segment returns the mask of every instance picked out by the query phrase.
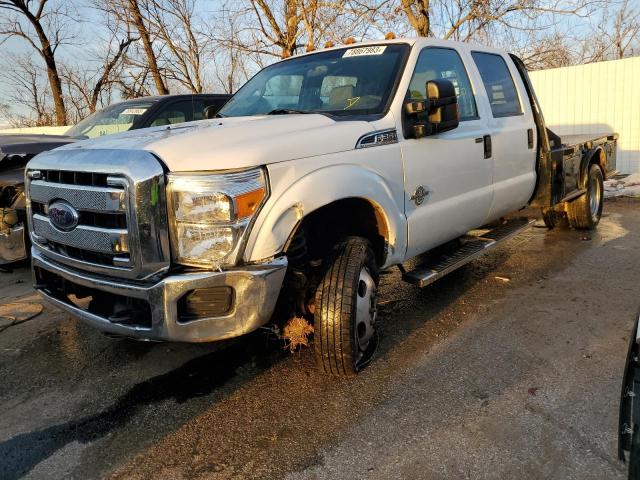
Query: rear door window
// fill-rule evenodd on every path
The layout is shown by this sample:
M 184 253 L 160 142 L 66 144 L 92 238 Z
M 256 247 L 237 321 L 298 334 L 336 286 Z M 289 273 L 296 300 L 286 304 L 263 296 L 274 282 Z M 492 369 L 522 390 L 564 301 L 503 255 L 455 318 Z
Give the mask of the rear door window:
M 426 83 L 431 80 L 442 79 L 448 80 L 453 84 L 458 100 L 461 121 L 474 119 L 478 118 L 477 110 L 473 92 L 465 67 L 457 51 L 450 48 L 426 47 L 421 52 L 417 61 L 414 73 L 409 87 L 408 96 L 411 100 L 417 100 L 424 99 L 426 95 Z
M 478 69 L 487 93 L 492 111 L 494 117 L 500 117 L 520 115 L 523 113 L 516 88 L 506 63 L 503 57 L 499 55 L 482 52 L 472 52 L 472 56 Z

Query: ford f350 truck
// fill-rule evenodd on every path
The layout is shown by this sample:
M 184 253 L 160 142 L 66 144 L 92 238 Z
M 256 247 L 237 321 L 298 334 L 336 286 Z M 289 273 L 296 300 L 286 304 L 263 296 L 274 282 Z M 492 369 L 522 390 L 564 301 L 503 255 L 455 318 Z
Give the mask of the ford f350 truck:
M 304 317 L 313 321 L 316 358 L 321 369 L 338 376 L 354 374 L 369 363 L 375 351 L 377 286 L 380 272 L 399 265 L 406 281 L 424 286 L 484 253 L 531 224 L 527 218 L 503 218 L 529 205 L 540 209 L 549 228 L 565 216 L 574 228 L 594 229 L 602 215 L 603 181 L 615 169 L 616 137 L 613 133 L 564 140 L 547 129 L 523 63 L 516 57 L 494 48 L 421 38 L 351 44 L 293 57 L 265 68 L 244 85 L 213 120 L 132 132 L 74 144 L 36 156 L 28 165 L 26 176 L 35 288 L 56 305 L 104 332 L 149 340 L 205 342 L 243 335 L 269 322 L 277 304 L 279 315 Z

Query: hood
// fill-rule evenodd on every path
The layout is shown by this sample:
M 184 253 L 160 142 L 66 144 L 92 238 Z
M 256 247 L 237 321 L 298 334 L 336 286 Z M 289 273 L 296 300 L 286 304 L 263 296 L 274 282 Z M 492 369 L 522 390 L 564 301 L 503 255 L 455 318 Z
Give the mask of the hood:
M 0 160 L 7 156 L 17 155 L 22 156 L 26 155 L 31 156 L 76 141 L 76 139 L 67 136 L 59 135 L 25 134 L 0 134 Z
M 291 114 L 284 115 L 224 118 L 185 123 L 171 127 L 158 127 L 131 131 L 76 143 L 62 149 L 92 149 L 145 150 L 153 153 L 161 159 L 171 171 L 195 171 L 242 168 L 346 151 L 353 150 L 360 136 L 373 130 L 371 123 L 360 120 L 334 120 L 322 114 Z

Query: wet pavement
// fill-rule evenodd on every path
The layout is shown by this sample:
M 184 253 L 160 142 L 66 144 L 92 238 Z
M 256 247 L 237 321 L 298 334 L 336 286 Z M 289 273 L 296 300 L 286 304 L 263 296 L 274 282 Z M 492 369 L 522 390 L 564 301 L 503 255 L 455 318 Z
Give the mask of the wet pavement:
M 492 479 L 507 478 L 608 479 L 625 478 L 623 465 L 616 460 L 617 410 L 627 343 L 640 302 L 640 201 L 621 198 L 607 202 L 600 229 L 594 233 L 534 228 L 453 274 L 422 290 L 402 283 L 397 269 L 382 276 L 380 319 L 382 334 L 378 357 L 366 372 L 351 380 L 338 380 L 316 373 L 310 349 L 290 355 L 264 331 L 233 341 L 209 345 L 155 344 L 108 338 L 47 305 L 42 313 L 28 320 L 40 298 L 30 292 L 30 272 L 24 266 L 0 275 L 0 304 L 22 304 L 0 308 L 0 479 L 30 478 L 213 479 L 240 478 L 359 478 Z M 7 307 L 22 313 L 14 319 L 6 317 Z

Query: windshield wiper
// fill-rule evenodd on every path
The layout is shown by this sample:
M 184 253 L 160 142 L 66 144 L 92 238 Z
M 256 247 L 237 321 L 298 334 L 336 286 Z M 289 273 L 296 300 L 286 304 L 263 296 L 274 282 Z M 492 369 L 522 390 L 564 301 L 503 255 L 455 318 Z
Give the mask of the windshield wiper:
M 312 112 L 290 109 L 281 108 L 279 109 L 274 109 L 267 113 L 267 115 L 274 115 L 293 114 L 307 114 Z

